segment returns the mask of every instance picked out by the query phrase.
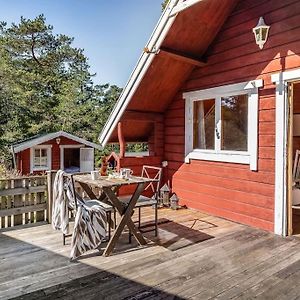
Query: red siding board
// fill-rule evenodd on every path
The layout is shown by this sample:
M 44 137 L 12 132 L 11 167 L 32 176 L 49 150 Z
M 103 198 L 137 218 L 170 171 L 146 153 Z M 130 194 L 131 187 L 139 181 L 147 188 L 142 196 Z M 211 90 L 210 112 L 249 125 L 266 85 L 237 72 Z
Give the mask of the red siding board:
M 184 100 L 179 93 L 165 112 L 165 159 L 169 161 L 167 174 L 173 189 L 179 196 L 182 204 L 242 223 L 268 230 L 273 231 L 274 221 L 275 165 L 275 125 L 276 87 L 271 81 L 271 75 L 276 72 L 300 67 L 300 22 L 300 8 L 299 1 L 291 0 L 283 1 L 241 0 L 206 53 L 207 66 L 195 69 L 180 91 L 198 90 L 260 78 L 264 79 L 264 87 L 259 90 L 258 163 L 258 171 L 254 172 L 246 165 L 191 160 L 190 164 L 184 163 Z M 266 22 L 271 25 L 269 40 L 261 52 L 255 43 L 252 30 L 261 15 L 265 16 Z

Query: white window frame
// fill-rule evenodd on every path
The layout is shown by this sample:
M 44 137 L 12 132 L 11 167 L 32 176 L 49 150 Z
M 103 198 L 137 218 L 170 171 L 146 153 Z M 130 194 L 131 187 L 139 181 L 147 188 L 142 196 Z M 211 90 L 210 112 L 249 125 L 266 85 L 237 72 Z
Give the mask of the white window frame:
M 30 173 L 31 173 L 35 171 L 46 171 L 51 170 L 52 162 L 52 152 L 51 154 L 52 145 L 41 145 L 37 146 L 30 148 Z M 47 149 L 47 167 L 35 167 L 34 164 L 34 160 L 35 150 L 38 149 Z
M 208 89 L 184 93 L 183 97 L 185 100 L 185 162 L 189 163 L 191 159 L 245 164 L 249 164 L 252 171 L 257 171 L 258 141 L 258 102 L 259 100 L 258 89 L 263 86 L 263 79 L 240 83 Z M 216 110 L 220 108 L 221 97 L 241 95 L 243 94 L 248 94 L 248 151 L 234 151 L 220 150 L 220 145 L 216 144 L 214 150 L 193 149 L 193 116 L 194 102 L 203 100 L 212 99 L 216 99 Z M 220 133 L 220 122 L 216 119 L 216 125 Z M 218 112 L 216 116 L 220 115 Z
M 74 149 L 78 148 L 79 149 L 85 147 L 85 145 L 83 144 L 75 144 L 73 145 L 61 145 L 59 146 L 60 150 L 60 169 L 63 170 L 64 170 L 64 150 L 67 149 Z

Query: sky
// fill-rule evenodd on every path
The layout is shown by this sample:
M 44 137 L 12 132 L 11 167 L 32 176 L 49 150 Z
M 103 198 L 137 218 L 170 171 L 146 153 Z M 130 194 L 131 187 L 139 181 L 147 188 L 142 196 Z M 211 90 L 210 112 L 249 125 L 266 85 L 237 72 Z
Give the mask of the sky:
M 161 14 L 161 4 L 164 0 L 8 0 L 0 0 L 0 20 L 9 23 L 18 23 L 21 16 L 28 18 L 34 18 L 40 14 L 44 14 L 48 24 L 54 25 L 54 32 L 65 34 L 74 38 L 74 46 L 85 49 L 84 53 L 88 57 L 92 73 L 97 73 L 94 82 L 103 84 L 108 83 L 124 87 Z

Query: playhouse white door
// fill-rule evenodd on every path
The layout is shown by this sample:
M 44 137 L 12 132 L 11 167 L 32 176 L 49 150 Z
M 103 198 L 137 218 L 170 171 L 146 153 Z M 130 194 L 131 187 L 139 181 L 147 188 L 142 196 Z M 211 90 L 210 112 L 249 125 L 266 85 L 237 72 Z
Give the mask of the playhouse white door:
M 93 170 L 94 170 L 94 148 L 80 148 L 80 172 L 89 172 Z

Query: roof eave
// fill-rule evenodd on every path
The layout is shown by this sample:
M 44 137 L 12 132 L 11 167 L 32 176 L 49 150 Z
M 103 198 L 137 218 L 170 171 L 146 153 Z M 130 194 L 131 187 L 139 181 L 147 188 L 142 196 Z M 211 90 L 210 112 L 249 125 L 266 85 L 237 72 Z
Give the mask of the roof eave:
M 77 141 L 77 142 L 96 149 L 102 150 L 103 148 L 98 144 L 93 143 L 81 138 L 66 132 L 62 131 L 57 131 L 59 132 L 51 133 L 47 134 L 31 140 L 27 142 L 26 141 L 20 144 L 14 145 L 12 146 L 13 150 L 14 153 L 18 153 L 27 149 L 46 142 L 55 138 L 62 136 L 72 140 Z
M 102 146 L 106 145 L 112 133 L 120 119 L 131 99 L 133 95 L 151 64 L 156 54 L 143 52 L 138 62 L 127 83 L 114 108 L 108 119 L 99 137 L 99 141 Z M 147 49 L 151 51 L 159 49 L 163 41 L 175 19 L 177 14 L 172 14 L 173 9 L 174 9 L 180 0 L 171 0 L 168 4 L 157 24 L 146 46 Z M 203 0 L 195 0 L 199 2 Z

